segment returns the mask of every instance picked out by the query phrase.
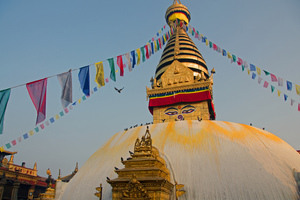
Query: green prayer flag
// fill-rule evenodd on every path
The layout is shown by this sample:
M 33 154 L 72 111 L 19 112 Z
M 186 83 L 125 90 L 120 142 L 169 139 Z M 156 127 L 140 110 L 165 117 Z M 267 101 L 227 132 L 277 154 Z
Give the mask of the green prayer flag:
M 245 67 L 246 66 L 242 65 L 242 71 L 244 71 Z
M 270 73 L 264 70 L 263 70 L 266 76 L 270 75 Z
M 4 118 L 5 112 L 7 105 L 10 95 L 11 89 L 8 89 L 0 91 L 0 134 L 4 133 L 3 132 L 3 128 Z
M 58 114 L 60 114 L 60 116 L 64 116 L 64 112 L 62 111 Z
M 83 96 L 82 99 L 84 102 L 86 100 L 86 96 Z
M 141 47 L 140 50 L 141 48 L 142 58 L 142 62 L 145 62 L 146 59 L 145 54 L 145 47 Z
M 39 128 L 37 127 L 34 128 L 35 132 L 39 132 Z
M 236 56 L 232 54 L 233 63 L 234 62 L 236 62 Z
M 213 44 L 210 40 L 209 43 L 209 47 L 212 48 Z
M 11 147 L 10 143 L 7 143 L 6 146 L 7 149 L 11 148 Z
M 116 77 L 114 63 L 114 59 L 113 58 L 109 58 L 108 60 L 111 71 L 110 74 L 110 78 L 114 81 L 116 81 Z
M 271 86 L 271 92 L 273 93 L 275 89 L 275 88 L 272 84 Z

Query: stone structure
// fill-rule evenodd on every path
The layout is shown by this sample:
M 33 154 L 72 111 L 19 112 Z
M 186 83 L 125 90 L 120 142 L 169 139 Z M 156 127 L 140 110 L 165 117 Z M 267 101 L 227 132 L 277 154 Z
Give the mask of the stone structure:
M 22 165 L 16 165 L 14 162 L 14 155 L 18 152 L 12 152 L 1 149 L 0 154 L 0 200 L 6 200 L 29 199 L 33 199 L 39 196 L 39 194 L 45 192 L 47 187 L 46 178 L 37 175 L 37 164 L 35 163 L 33 168 L 29 168 L 25 166 L 25 162 L 22 163 Z M 5 156 L 10 156 L 9 161 Z

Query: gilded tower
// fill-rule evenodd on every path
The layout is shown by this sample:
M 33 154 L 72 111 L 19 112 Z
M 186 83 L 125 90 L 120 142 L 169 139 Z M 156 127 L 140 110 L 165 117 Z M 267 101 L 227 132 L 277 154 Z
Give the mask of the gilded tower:
M 178 0 L 174 0 L 174 3 L 167 9 L 165 18 L 173 33 L 168 42 L 163 52 L 159 63 L 156 68 L 155 77 L 151 79 L 151 88 L 147 88 L 147 97 L 149 100 L 149 109 L 153 116 L 153 122 L 157 123 L 182 120 L 199 120 L 203 119 L 208 120 L 214 120 L 215 116 L 212 93 L 213 77 L 214 70 L 212 70 L 210 75 L 207 68 L 206 63 L 201 54 L 191 39 L 186 33 L 188 24 L 190 20 L 190 13 L 186 7 Z

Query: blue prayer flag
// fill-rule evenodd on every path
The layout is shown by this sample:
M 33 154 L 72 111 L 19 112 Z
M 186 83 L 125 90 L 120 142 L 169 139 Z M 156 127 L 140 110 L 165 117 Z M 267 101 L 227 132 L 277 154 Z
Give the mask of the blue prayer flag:
M 88 96 L 90 95 L 90 83 L 89 66 L 87 66 L 80 68 L 80 70 L 78 76 L 81 88 L 84 94 Z
M 288 81 L 287 82 L 287 90 L 291 91 L 292 89 L 292 82 Z
M 51 119 L 50 117 L 50 122 L 53 123 L 55 122 L 53 121 L 55 121 L 53 117 Z
M 256 74 L 254 73 L 252 73 L 252 79 L 255 79 L 256 78 Z
M 29 137 L 28 134 L 29 133 L 25 133 L 23 136 L 24 139 L 27 139 Z
M 135 51 L 134 49 L 132 52 L 131 50 L 131 54 L 132 58 L 131 60 L 132 66 L 133 69 L 136 64 Z
M 151 43 L 151 49 L 153 55 L 154 53 L 154 45 L 152 41 Z
M 94 90 L 95 93 L 98 89 L 97 88 L 97 87 L 94 87 L 93 91 Z
M 227 53 L 225 49 L 222 50 L 222 55 L 225 56 L 227 55 Z
M 250 71 L 256 71 L 256 69 L 255 65 L 251 64 L 250 65 Z
M 287 101 L 288 95 L 284 94 L 284 100 Z

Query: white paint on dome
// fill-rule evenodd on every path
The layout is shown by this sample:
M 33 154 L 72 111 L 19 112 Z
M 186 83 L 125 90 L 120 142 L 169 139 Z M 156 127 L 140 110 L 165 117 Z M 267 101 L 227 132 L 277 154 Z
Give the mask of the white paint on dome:
M 266 131 L 250 126 L 229 122 L 202 120 L 204 121 L 189 121 L 173 122 L 150 125 L 150 131 L 153 141 L 153 146 L 157 147 L 162 155 L 167 158 L 167 166 L 174 171 L 172 175 L 179 184 L 184 184 L 185 194 L 179 199 L 200 200 L 208 200 L 223 199 L 238 200 L 245 199 L 276 200 L 299 199 L 297 186 L 292 170 L 300 171 L 300 156 L 292 147 L 276 136 Z M 120 159 L 129 157 L 128 151 L 133 149 L 136 138 L 145 134 L 146 127 L 144 126 L 117 133 L 102 147 L 93 154 L 68 184 L 60 200 L 78 199 L 98 199 L 94 195 L 96 187 L 102 182 L 103 188 L 103 200 L 111 199 L 111 187 L 106 181 L 106 177 L 117 178 L 114 167 L 123 168 Z

